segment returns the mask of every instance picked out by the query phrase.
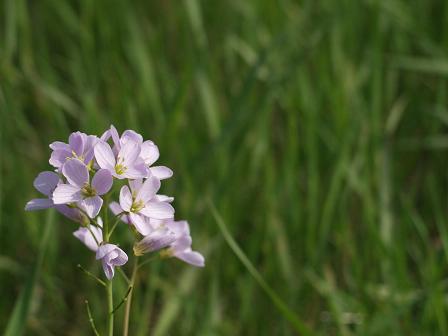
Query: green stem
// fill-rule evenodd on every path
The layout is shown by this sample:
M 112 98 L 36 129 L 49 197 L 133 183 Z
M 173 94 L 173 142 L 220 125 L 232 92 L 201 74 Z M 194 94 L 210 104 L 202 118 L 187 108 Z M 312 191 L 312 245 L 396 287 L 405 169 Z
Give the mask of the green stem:
M 93 331 L 95 335 L 96 336 L 100 336 L 96 328 L 95 323 L 93 317 L 91 313 L 90 307 L 88 301 L 89 300 L 85 300 L 86 307 L 89 319 L 90 324 Z
M 130 284 L 129 284 L 131 289 L 128 295 L 126 302 L 125 315 L 124 319 L 123 332 L 123 336 L 128 336 L 129 327 L 130 313 L 132 300 L 132 296 L 134 289 L 135 285 L 135 281 L 138 268 L 138 257 L 136 256 L 135 255 L 131 279 L 130 280 Z
M 113 293 L 112 280 L 111 280 L 107 282 L 107 294 L 108 308 L 107 313 L 108 311 L 108 334 L 109 336 L 113 336 L 114 320 L 114 314 L 112 313 L 114 309 L 113 304 Z
M 106 286 L 107 294 L 107 308 L 108 318 L 107 316 L 108 322 L 108 334 L 109 336 L 113 336 L 114 322 L 114 316 L 113 312 L 114 308 L 113 303 L 113 286 L 112 282 L 113 278 L 107 282 L 107 288 Z M 106 201 L 105 203 L 106 205 L 104 217 L 105 217 L 104 224 L 103 233 L 104 243 L 108 243 L 110 237 L 109 236 L 109 231 L 108 210 L 109 204 L 108 200 L 108 196 L 106 196 Z

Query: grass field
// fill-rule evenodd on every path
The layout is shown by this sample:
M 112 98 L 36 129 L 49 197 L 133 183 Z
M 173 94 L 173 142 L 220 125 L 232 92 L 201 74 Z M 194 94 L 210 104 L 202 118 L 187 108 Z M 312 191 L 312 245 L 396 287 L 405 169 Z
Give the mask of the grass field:
M 65 141 L 72 130 L 100 135 L 112 123 L 121 131 L 131 127 L 158 144 L 161 154 L 160 163 L 173 168 L 175 176 L 163 184 L 163 192 L 175 196 L 176 215 L 190 221 L 195 248 L 206 255 L 206 267 L 199 270 L 174 260 L 150 263 L 140 277 L 131 319 L 131 335 L 294 335 L 304 322 L 311 335 L 448 335 L 448 217 L 448 152 L 448 5 L 447 1 L 350 0 L 336 1 L 250 0 L 211 1 L 189 0 L 139 1 L 55 1 L 0 0 L 0 98 L 1 124 L 0 327 L 7 336 L 32 335 L 91 335 L 84 300 L 88 299 L 101 334 L 106 310 L 103 291 L 75 267 L 78 263 L 100 276 L 101 270 L 91 253 L 71 236 L 77 226 L 52 211 L 24 213 L 25 202 L 38 195 L 31 184 L 38 172 L 48 169 L 49 143 L 59 140 Z M 115 283 L 117 301 L 127 289 L 118 277 Z M 117 314 L 117 327 L 122 322 L 122 313 Z

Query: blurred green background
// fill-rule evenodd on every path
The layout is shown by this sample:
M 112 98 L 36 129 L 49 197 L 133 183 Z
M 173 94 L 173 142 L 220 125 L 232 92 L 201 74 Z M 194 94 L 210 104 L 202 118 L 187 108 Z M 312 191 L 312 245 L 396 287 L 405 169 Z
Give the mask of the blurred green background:
M 447 181 L 448 117 L 448 1 L 361 0 L 355 1 L 230 0 L 226 1 L 174 0 L 152 1 L 114 1 L 1 0 L 0 9 L 1 212 L 0 233 L 0 330 L 8 330 L 7 335 L 91 335 L 83 300 L 89 299 L 100 332 L 104 327 L 105 300 L 103 291 L 75 267 L 79 263 L 96 274 L 102 273 L 92 254 L 71 235 L 76 226 L 52 211 L 24 213 L 25 202 L 38 195 L 31 184 L 39 171 L 50 169 L 48 143 L 57 140 L 65 141 L 72 130 L 100 135 L 112 123 L 121 131 L 131 127 L 157 143 L 161 153 L 159 163 L 173 168 L 175 176 L 163 184 L 163 193 L 175 196 L 176 217 L 190 220 L 195 248 L 206 255 L 206 269 L 196 269 L 175 260 L 150 263 L 139 278 L 140 286 L 135 293 L 131 335 L 294 335 L 296 330 L 285 311 L 280 311 L 225 240 L 219 226 L 221 222 L 272 290 L 315 335 L 448 335 L 447 295 L 448 283 Z M 117 301 L 127 288 L 116 278 Z M 123 317 L 117 316 L 117 335 Z

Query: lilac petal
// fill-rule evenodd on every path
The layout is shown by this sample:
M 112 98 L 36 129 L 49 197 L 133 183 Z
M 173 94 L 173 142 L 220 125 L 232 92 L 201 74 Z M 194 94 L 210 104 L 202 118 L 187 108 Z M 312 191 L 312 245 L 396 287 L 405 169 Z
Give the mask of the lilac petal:
M 128 261 L 128 257 L 127 255 L 124 251 L 117 247 L 115 250 L 115 251 L 117 254 L 117 256 L 116 256 L 110 261 L 112 265 L 116 266 L 120 266 L 124 265 Z
M 108 192 L 112 186 L 113 183 L 113 179 L 111 174 L 109 170 L 105 169 L 101 169 L 97 171 L 92 180 L 92 186 L 100 196 Z
M 157 229 L 148 235 L 147 235 L 139 242 L 134 245 L 134 252 L 136 256 L 142 255 L 146 253 L 156 251 L 161 249 L 167 247 L 173 243 L 176 239 L 175 235 L 170 231 L 165 228 Z
M 107 130 L 101 135 L 100 140 L 106 142 L 111 136 L 110 130 Z
M 110 134 L 112 138 L 114 144 L 119 150 L 120 148 L 120 140 L 118 132 L 116 128 L 112 125 L 110 127 Z
M 66 184 L 60 184 L 60 185 L 56 187 L 55 191 L 53 193 L 53 200 L 55 204 L 64 204 L 76 202 L 81 200 L 82 199 L 81 195 L 80 188 L 72 185 Z
M 205 266 L 205 262 L 204 258 L 200 253 L 193 251 L 186 251 L 179 253 L 175 254 L 175 257 L 187 263 L 197 267 L 203 267 Z
M 131 213 L 129 215 L 130 222 L 132 223 L 139 233 L 145 236 L 149 234 L 153 231 L 153 228 L 149 220 L 145 217 L 139 214 Z
M 159 157 L 159 151 L 158 147 L 151 141 L 149 140 L 142 143 L 141 147 L 141 151 L 140 155 L 143 159 L 146 165 L 150 166 L 151 165 L 155 162 L 156 162 Z
M 70 150 L 62 150 L 58 149 L 53 151 L 49 160 L 49 163 L 53 166 L 57 168 L 61 167 L 67 160 L 67 159 L 72 157 L 72 154 Z
M 131 167 L 138 157 L 140 153 L 140 146 L 137 142 L 129 140 L 122 146 L 118 154 L 118 158 L 117 161 L 123 164 L 127 168 Z
M 84 151 L 84 136 L 86 135 L 80 132 L 74 132 L 76 133 L 72 133 L 69 137 L 69 144 L 71 149 L 75 152 L 78 157 L 82 155 Z
M 149 201 L 145 206 L 140 212 L 144 215 L 151 218 L 162 219 L 172 219 L 174 215 L 174 208 L 168 203 L 161 202 L 157 202 Z
M 166 226 L 172 231 L 179 237 L 185 235 L 189 236 L 190 235 L 190 231 L 188 222 L 186 221 L 171 221 L 167 223 L 166 222 Z
M 25 209 L 26 211 L 30 211 L 46 209 L 53 207 L 54 205 L 53 201 L 51 199 L 45 198 L 47 199 L 34 199 L 26 203 Z
M 120 191 L 119 201 L 121 207 L 124 211 L 129 212 L 131 208 L 133 202 L 132 197 L 132 195 L 128 187 L 129 186 L 123 186 Z
M 118 214 L 123 212 L 123 210 L 119 204 L 120 203 L 113 201 L 115 202 L 111 202 L 109 206 L 110 210 L 112 211 L 114 215 L 118 215 Z
M 40 192 L 45 195 L 50 196 L 56 187 L 59 181 L 59 177 L 56 173 L 48 171 L 44 171 L 39 174 L 34 181 L 33 186 Z
M 107 169 L 111 171 L 115 171 L 116 160 L 111 148 L 110 147 L 106 142 L 100 141 L 95 145 L 94 150 L 95 157 L 99 166 L 102 168 Z
M 138 133 L 132 130 L 128 130 L 124 131 L 121 137 L 121 143 L 124 144 L 128 142 L 129 141 L 133 141 L 139 144 L 142 144 L 143 142 L 143 137 Z
M 84 150 L 84 161 L 87 165 L 93 158 L 94 156 L 94 148 L 96 144 L 99 140 L 98 137 L 92 135 L 88 135 L 85 141 Z
M 191 248 L 192 240 L 191 236 L 187 235 L 183 235 L 175 241 L 176 242 L 172 245 L 172 249 L 177 253 L 177 252 L 181 252 Z
M 79 203 L 80 207 L 85 211 L 90 218 L 95 218 L 99 213 L 101 209 L 103 202 L 102 198 L 98 196 L 92 196 L 94 197 L 90 197 L 86 198 Z
M 143 183 L 143 180 L 141 178 L 137 178 L 139 179 L 131 180 L 130 179 L 129 184 L 132 194 L 135 195 L 137 194 Z
M 173 173 L 173 171 L 167 167 L 163 166 L 153 166 L 155 167 L 151 167 L 150 170 L 151 174 L 161 180 L 166 179 L 172 177 Z
M 124 214 L 122 214 L 120 213 L 123 213 L 123 210 L 119 204 L 120 203 L 115 202 L 111 202 L 109 206 L 110 209 L 114 215 L 116 215 L 121 214 L 120 216 L 121 221 L 122 221 L 127 224 L 129 224 L 128 216 Z
M 96 253 L 96 260 L 103 259 L 106 255 L 110 253 L 117 248 L 117 246 L 113 244 L 104 244 L 99 247 Z
M 136 196 L 136 201 L 142 201 L 144 205 L 145 204 L 155 195 L 160 188 L 160 180 L 152 176 L 145 181 L 139 190 Z
M 82 214 L 80 210 L 67 206 L 68 205 L 58 204 L 60 205 L 55 205 L 56 210 L 68 218 L 74 221 L 81 223 L 83 223 L 85 218 L 87 217 L 83 214 Z
M 87 183 L 89 182 L 89 175 L 87 167 L 84 163 L 77 159 L 70 159 L 63 165 L 62 172 L 63 174 L 71 185 L 81 188 Z
M 136 179 L 143 178 L 147 177 L 149 172 L 145 165 L 143 164 L 138 164 L 140 165 L 135 165 L 131 167 L 128 167 L 128 168 L 122 176 L 122 177 L 132 179 Z
M 64 150 L 70 152 L 71 152 L 71 149 L 69 145 L 63 142 L 59 141 L 56 141 L 52 143 L 48 146 L 53 150 Z
M 99 246 L 98 247 L 97 240 L 99 244 L 100 243 L 102 242 L 102 230 L 92 225 L 90 225 L 90 230 L 85 227 L 82 227 L 77 230 L 73 232 L 73 235 L 82 242 L 91 250 L 95 252 L 97 251 Z M 96 240 L 92 237 L 92 232 L 96 239 Z
M 158 202 L 166 202 L 170 203 L 174 201 L 174 197 L 172 197 L 164 195 L 159 194 L 154 196 L 154 200 Z
M 103 270 L 105 274 L 107 279 L 110 280 L 114 277 L 114 266 L 108 264 L 104 261 L 102 261 Z

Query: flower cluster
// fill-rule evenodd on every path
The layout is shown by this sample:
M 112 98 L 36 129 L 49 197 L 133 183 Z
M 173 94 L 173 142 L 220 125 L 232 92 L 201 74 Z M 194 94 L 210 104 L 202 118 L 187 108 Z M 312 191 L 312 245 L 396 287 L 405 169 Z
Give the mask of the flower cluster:
M 128 260 L 127 254 L 117 245 L 109 242 L 116 225 L 111 227 L 99 217 L 101 211 L 105 212 L 109 208 L 116 218 L 115 223 L 124 222 L 133 231 L 138 240 L 133 249 L 136 256 L 151 252 L 160 251 L 161 257 L 176 257 L 194 266 L 204 267 L 204 257 L 191 249 L 192 241 L 187 221 L 174 221 L 173 197 L 158 194 L 162 181 L 174 175 L 169 168 L 162 166 L 153 166 L 159 157 L 158 147 L 151 141 L 143 139 L 141 135 L 131 130 L 127 130 L 120 136 L 115 127 L 111 126 L 101 137 L 77 132 L 71 134 L 67 143 L 55 142 L 50 145 L 52 151 L 49 163 L 54 167 L 54 171 L 41 172 L 34 181 L 34 186 L 44 197 L 29 201 L 26 205 L 25 210 L 36 210 L 52 208 L 81 225 L 73 234 L 91 250 L 96 253 L 96 259 L 101 261 L 105 275 L 110 280 L 114 275 L 114 267 L 124 265 Z M 108 202 L 109 197 L 113 194 L 114 184 L 121 185 L 118 201 Z

